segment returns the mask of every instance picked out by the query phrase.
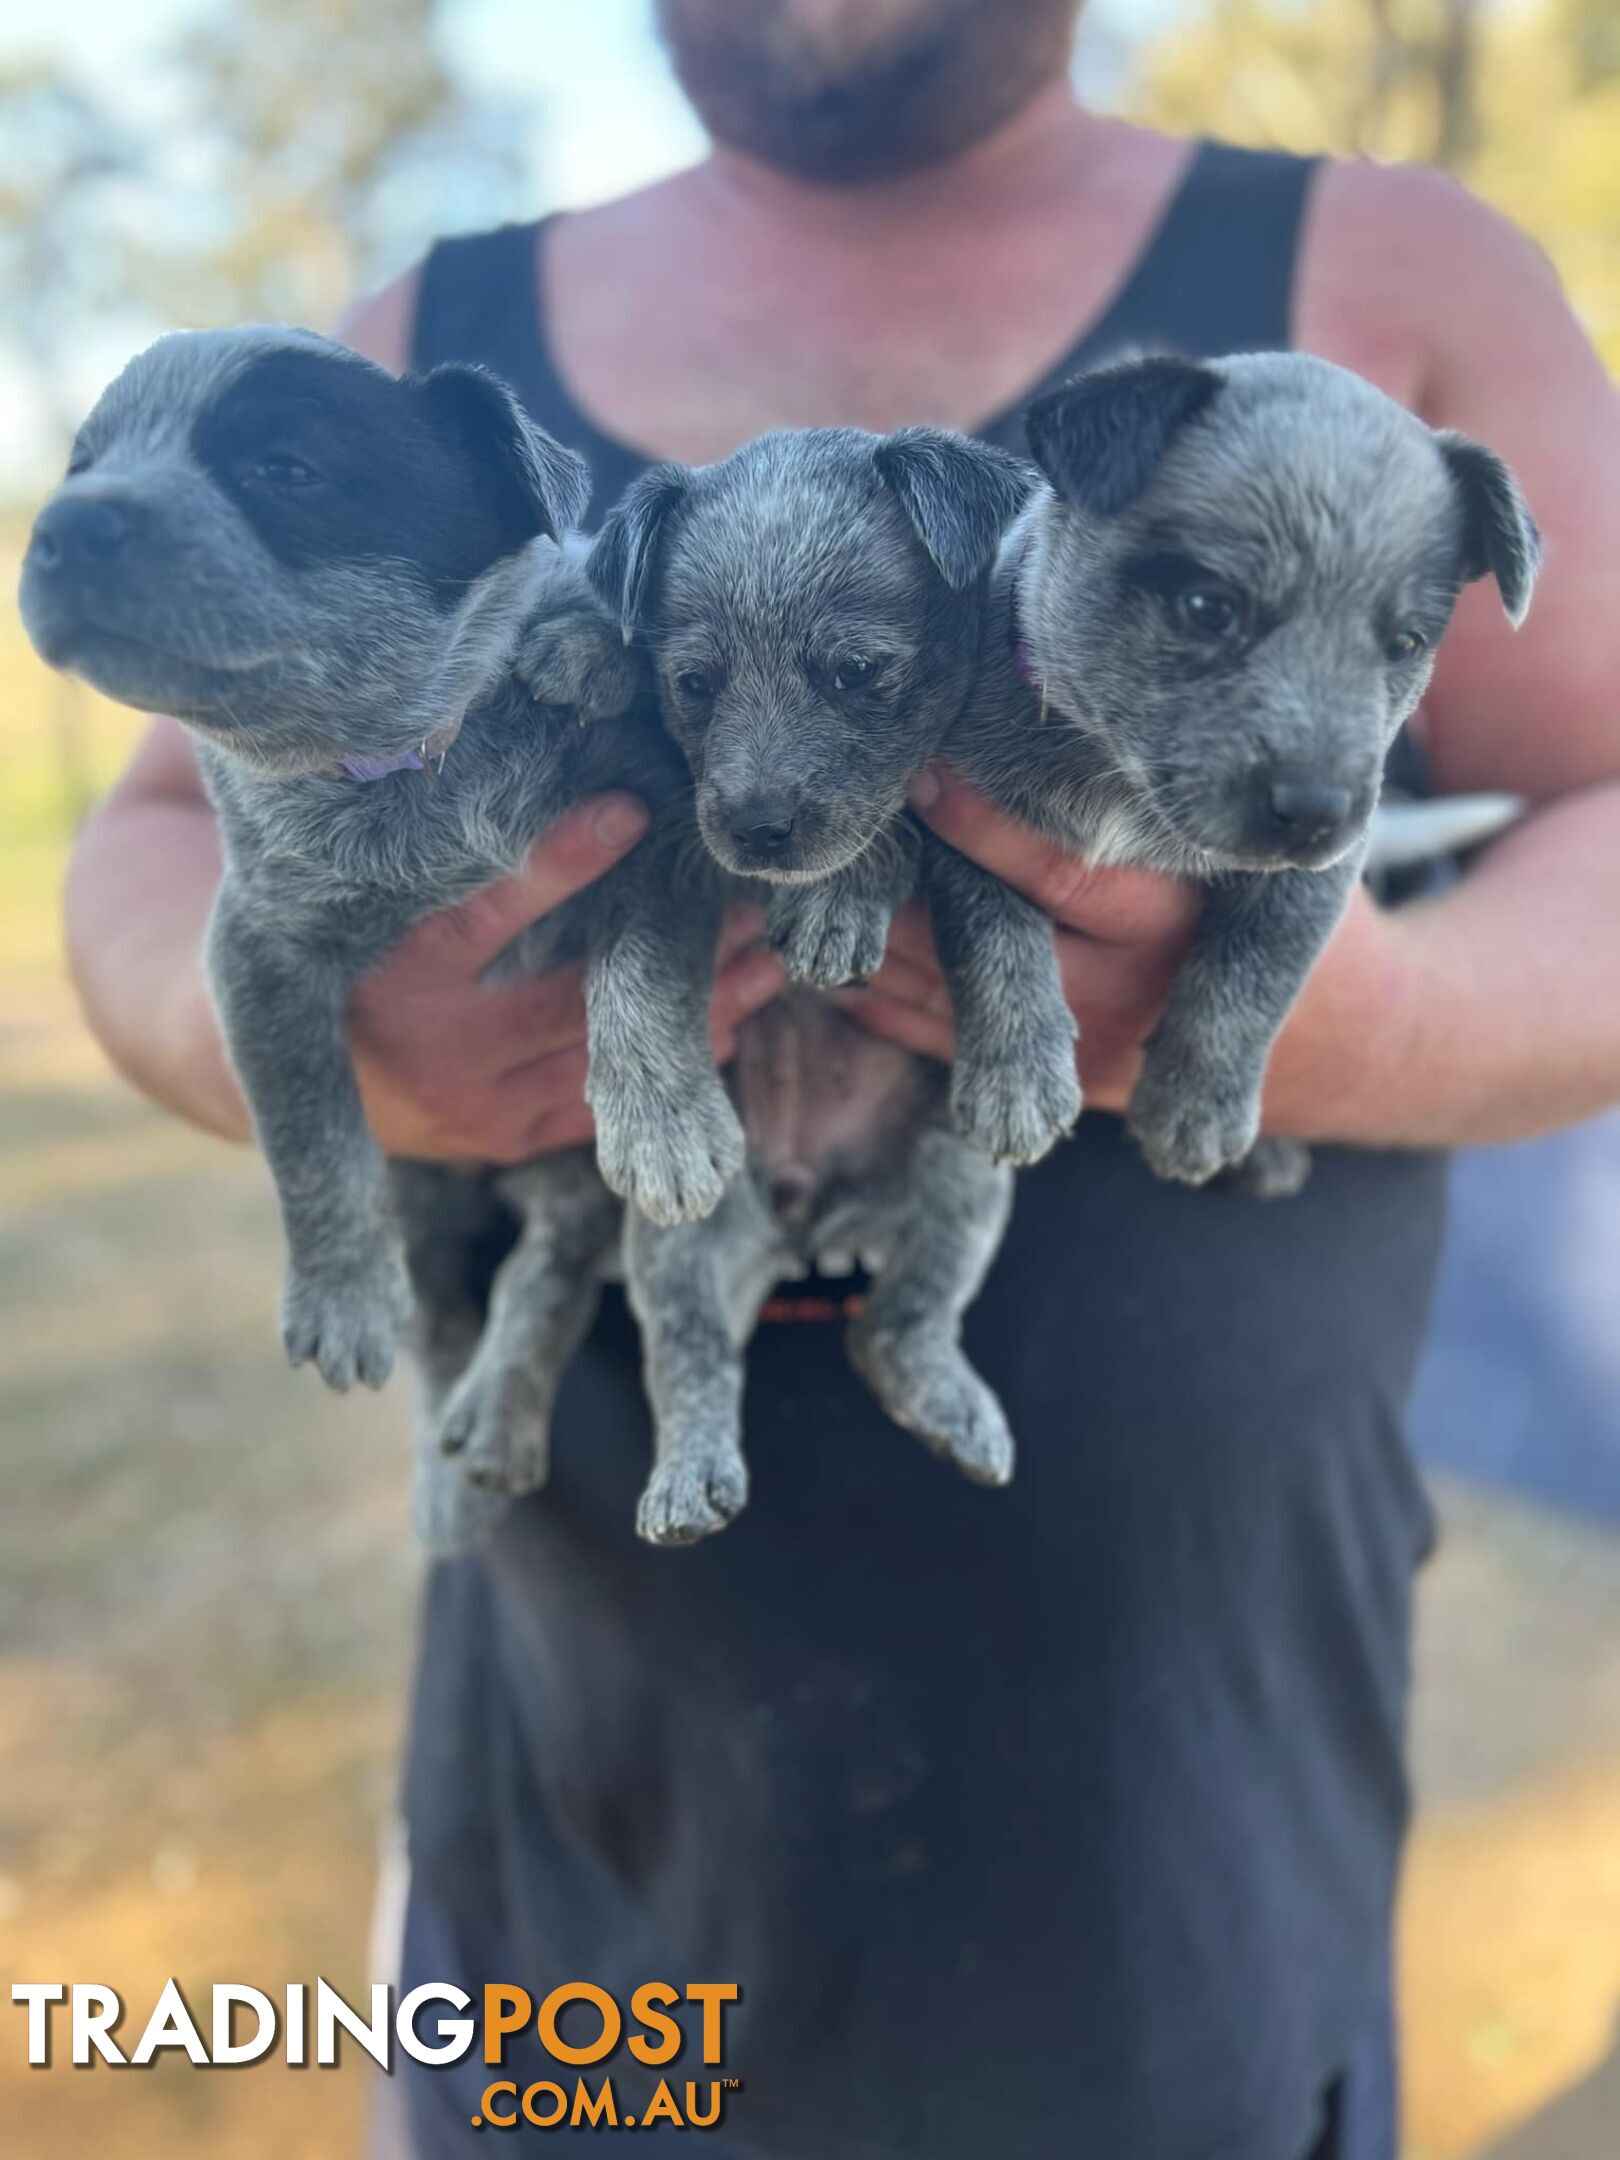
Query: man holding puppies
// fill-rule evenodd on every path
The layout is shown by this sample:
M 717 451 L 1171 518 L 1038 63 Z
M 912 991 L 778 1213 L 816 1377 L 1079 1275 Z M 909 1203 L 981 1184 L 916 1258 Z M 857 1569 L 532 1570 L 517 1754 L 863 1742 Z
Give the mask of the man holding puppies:
M 716 150 L 695 170 L 618 203 L 435 260 L 353 314 L 351 341 L 391 367 L 457 354 L 498 368 L 596 468 L 598 518 L 649 453 L 703 462 L 774 426 L 940 422 L 1007 440 L 1031 389 L 1122 344 L 1299 345 L 1364 374 L 1429 420 L 1485 439 L 1513 464 L 1548 542 L 1535 613 L 1516 639 L 1483 589 L 1465 596 L 1439 659 L 1421 742 L 1436 789 L 1522 792 L 1534 813 L 1444 894 L 1389 913 L 1358 894 L 1279 1041 L 1265 1097 L 1268 1130 L 1324 1143 L 1307 1193 L 1277 1206 L 1155 1184 L 1116 1123 L 1190 932 L 1192 897 L 1168 879 L 1087 868 L 995 814 L 947 772 L 930 775 L 917 806 L 941 834 L 1055 917 L 1089 1109 L 1076 1142 L 1025 1181 L 1010 1242 L 969 1333 L 1022 1445 L 1019 1480 L 996 1500 L 957 1487 L 883 1426 L 841 1369 L 835 1331 L 810 1321 L 772 1328 L 751 1364 L 755 1504 L 725 1539 L 674 1557 L 632 1546 L 626 1501 L 647 1445 L 627 1320 L 610 1310 L 564 1393 L 554 1479 L 480 1558 L 440 1571 L 431 1594 L 410 1780 L 415 1978 L 595 1979 L 623 1997 L 648 1978 L 736 1981 L 741 2149 L 789 2157 L 1093 2153 L 1111 2160 L 1390 2160 L 1386 1936 L 1405 1800 L 1400 1751 L 1411 1574 L 1429 1527 L 1397 1424 L 1439 1236 L 1439 1148 L 1547 1130 L 1620 1095 L 1620 651 L 1605 585 L 1620 554 L 1620 426 L 1611 389 L 1535 250 L 1450 183 L 1424 173 L 1243 158 L 1127 129 L 1077 111 L 1065 80 L 1074 0 L 661 0 L 663 33 Z M 578 979 L 485 989 L 480 972 L 511 937 L 636 844 L 645 813 L 616 796 L 571 815 L 517 878 L 413 932 L 361 989 L 350 1022 L 371 1121 L 391 1153 L 503 1163 L 588 1137 Z M 160 722 L 79 844 L 68 901 L 72 956 L 91 1019 L 122 1069 L 181 1116 L 247 1138 L 196 957 L 218 867 L 212 822 L 179 730 Z M 852 1010 L 905 1046 L 949 1058 L 950 1016 L 922 925 L 908 921 Z M 728 944 L 714 1008 L 718 1053 L 781 981 L 743 923 Z M 470 2111 L 444 2077 L 415 2095 L 418 2150 L 460 2150 Z

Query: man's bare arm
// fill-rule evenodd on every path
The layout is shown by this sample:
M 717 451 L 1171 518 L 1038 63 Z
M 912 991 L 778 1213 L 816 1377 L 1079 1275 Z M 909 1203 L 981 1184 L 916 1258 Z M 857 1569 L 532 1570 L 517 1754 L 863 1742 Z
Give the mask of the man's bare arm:
M 247 1109 L 224 1052 L 202 974 L 201 943 L 221 871 L 220 847 L 213 814 L 200 785 L 190 746 L 176 722 L 160 719 L 149 728 L 125 774 L 82 827 L 71 858 L 64 899 L 68 960 L 87 1020 L 115 1067 L 143 1093 L 191 1122 L 234 1140 L 252 1134 Z

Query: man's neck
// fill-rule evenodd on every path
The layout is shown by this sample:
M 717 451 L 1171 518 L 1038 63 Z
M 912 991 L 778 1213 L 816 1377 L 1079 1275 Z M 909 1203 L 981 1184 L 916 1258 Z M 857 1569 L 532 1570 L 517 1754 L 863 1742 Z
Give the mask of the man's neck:
M 1186 146 L 1080 111 L 1060 80 L 963 156 L 904 178 L 842 189 L 808 183 L 723 151 L 677 177 L 563 222 L 543 243 L 547 342 L 565 380 L 605 432 L 655 454 L 704 463 L 769 427 L 856 424 L 879 431 L 920 419 L 972 428 L 1007 409 L 1064 352 L 1119 286 L 1178 179 Z M 661 324 L 655 348 L 638 333 L 650 318 Z

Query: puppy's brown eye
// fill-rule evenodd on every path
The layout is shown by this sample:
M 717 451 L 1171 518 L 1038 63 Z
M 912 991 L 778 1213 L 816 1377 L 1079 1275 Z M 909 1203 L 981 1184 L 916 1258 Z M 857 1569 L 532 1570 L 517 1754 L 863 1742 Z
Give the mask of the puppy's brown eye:
M 253 478 L 278 486 L 292 488 L 312 485 L 319 477 L 314 468 L 302 460 L 288 454 L 271 452 L 261 457 L 253 469 Z
M 675 676 L 675 687 L 683 696 L 695 701 L 709 699 L 714 695 L 715 685 L 713 677 L 703 670 L 686 669 Z
M 1408 626 L 1398 632 L 1389 640 L 1387 648 L 1389 658 L 1396 662 L 1411 661 L 1426 649 L 1427 641 L 1422 632 Z
M 861 687 L 870 682 L 877 672 L 877 662 L 873 657 L 862 655 L 851 655 L 839 662 L 833 670 L 832 679 L 835 688 L 841 691 L 850 691 Z
M 1201 582 L 1184 586 L 1175 597 L 1176 614 L 1183 627 L 1197 637 L 1211 642 L 1229 639 L 1241 631 L 1244 620 L 1242 597 L 1231 588 L 1214 582 Z

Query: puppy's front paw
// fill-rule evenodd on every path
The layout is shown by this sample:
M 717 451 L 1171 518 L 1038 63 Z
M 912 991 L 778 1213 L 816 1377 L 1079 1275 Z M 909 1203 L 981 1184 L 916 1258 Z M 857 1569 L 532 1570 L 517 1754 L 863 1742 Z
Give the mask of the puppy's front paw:
M 718 1206 L 726 1186 L 743 1166 L 746 1142 L 729 1098 L 712 1070 L 684 1096 L 595 1080 L 589 1092 L 597 1129 L 598 1163 L 605 1183 L 653 1222 L 663 1226 L 708 1217 Z
M 767 908 L 767 938 L 795 982 L 819 988 L 832 988 L 868 980 L 881 964 L 886 949 L 892 910 L 882 901 L 852 899 L 828 884 L 775 888 Z
M 1224 1075 L 1196 1075 L 1183 1068 L 1167 1073 L 1157 1070 L 1150 1054 L 1131 1098 L 1126 1123 L 1154 1173 L 1162 1179 L 1198 1186 L 1244 1161 L 1254 1147 L 1259 1132 L 1260 1099 L 1258 1086 L 1247 1086 Z
M 666 1546 L 690 1544 L 727 1526 L 742 1509 L 748 1497 L 747 1465 L 733 1443 L 683 1451 L 664 1457 L 655 1467 L 638 1505 L 636 1533 L 651 1544 Z
M 398 1344 L 411 1312 L 411 1293 L 403 1261 L 388 1247 L 345 1268 L 334 1262 L 317 1271 L 290 1267 L 282 1300 L 282 1337 L 290 1364 L 314 1363 L 329 1387 L 344 1393 L 358 1381 L 371 1388 L 383 1387 L 391 1372 Z
M 951 1108 L 957 1131 L 974 1147 L 998 1163 L 1029 1164 L 1041 1159 L 1076 1122 L 1083 1104 L 1074 1054 L 1075 1033 L 1071 1024 L 1066 1033 L 1053 1028 L 1045 1038 L 1003 1046 L 988 1056 L 960 1042 L 951 1081 Z
M 550 617 L 539 616 L 523 629 L 513 657 L 513 670 L 536 703 L 572 709 L 583 723 L 618 717 L 629 709 L 643 685 L 641 665 L 635 653 L 626 647 L 617 627 L 586 612 L 566 611 Z
M 486 1368 L 477 1359 L 457 1383 L 441 1412 L 438 1430 L 439 1447 L 473 1486 L 490 1492 L 519 1495 L 532 1491 L 544 1484 L 549 1465 L 550 1390 L 529 1368 L 509 1366 Z

